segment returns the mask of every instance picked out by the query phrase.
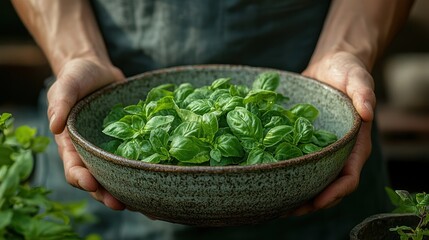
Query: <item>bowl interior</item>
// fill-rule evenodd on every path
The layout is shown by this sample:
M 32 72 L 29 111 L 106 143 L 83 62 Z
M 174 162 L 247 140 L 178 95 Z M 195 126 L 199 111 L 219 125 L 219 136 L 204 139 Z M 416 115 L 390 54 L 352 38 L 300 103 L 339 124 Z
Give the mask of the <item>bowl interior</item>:
M 206 65 L 202 66 L 188 66 L 165 69 L 146 73 L 132 77 L 125 83 L 110 85 L 94 93 L 80 101 L 73 109 L 68 122 L 69 127 L 96 148 L 110 138 L 102 133 L 103 120 L 112 107 L 120 103 L 124 105 L 136 104 L 139 100 L 144 99 L 151 88 L 167 83 L 179 84 L 188 82 L 197 87 L 211 84 L 216 78 L 231 77 L 234 84 L 242 84 L 250 86 L 258 74 L 265 71 L 277 71 L 280 75 L 280 83 L 278 91 L 291 99 L 286 104 L 286 108 L 298 103 L 310 103 L 319 109 L 320 113 L 318 118 L 314 124 L 316 128 L 325 129 L 335 133 L 340 140 L 352 131 L 357 131 L 360 120 L 349 98 L 342 93 L 318 81 L 304 77 L 298 74 L 270 69 L 241 66 L 219 65 Z

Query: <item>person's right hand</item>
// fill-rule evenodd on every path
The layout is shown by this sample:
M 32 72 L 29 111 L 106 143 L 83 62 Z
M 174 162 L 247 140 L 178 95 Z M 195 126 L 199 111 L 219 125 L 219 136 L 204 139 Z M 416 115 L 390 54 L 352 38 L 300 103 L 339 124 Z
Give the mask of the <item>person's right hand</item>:
M 97 200 L 109 207 L 116 210 L 120 210 L 125 208 L 124 204 L 116 199 L 102 187 L 90 173 L 83 163 L 80 157 L 76 151 L 71 141 L 67 130 L 65 127 L 67 118 L 70 111 L 77 101 L 92 92 L 110 83 L 126 80 L 121 71 L 110 63 L 101 62 L 96 59 L 87 59 L 76 59 L 66 62 L 60 69 L 55 82 L 48 91 L 48 116 L 50 124 L 50 129 L 55 136 L 58 147 L 59 154 L 64 164 L 65 177 L 68 183 L 73 186 L 89 192 Z

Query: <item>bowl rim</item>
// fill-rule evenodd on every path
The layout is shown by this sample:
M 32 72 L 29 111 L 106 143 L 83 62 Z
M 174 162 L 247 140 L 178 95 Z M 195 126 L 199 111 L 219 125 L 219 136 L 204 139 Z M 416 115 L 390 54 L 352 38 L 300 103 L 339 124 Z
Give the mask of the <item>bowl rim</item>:
M 100 158 L 115 164 L 138 169 L 159 172 L 177 172 L 204 173 L 232 173 L 254 171 L 263 171 L 286 167 L 287 166 L 297 166 L 312 161 L 316 161 L 340 149 L 352 141 L 359 131 L 362 121 L 360 116 L 353 105 L 351 100 L 346 94 L 330 85 L 315 79 L 293 72 L 271 68 L 242 65 L 224 64 L 203 64 L 199 65 L 188 65 L 171 67 L 148 71 L 143 73 L 128 77 L 127 81 L 112 83 L 97 90 L 84 97 L 73 106 L 68 116 L 66 125 L 68 133 L 74 145 L 76 144 Z M 323 151 L 316 152 L 292 159 L 277 162 L 242 166 L 240 165 L 216 166 L 185 166 L 149 163 L 141 161 L 128 159 L 108 152 L 95 145 L 87 140 L 80 134 L 75 126 L 76 122 L 76 118 L 79 113 L 88 103 L 104 94 L 112 91 L 118 86 L 128 84 L 133 81 L 146 77 L 181 71 L 196 70 L 237 70 L 241 69 L 245 70 L 262 71 L 275 71 L 282 75 L 289 75 L 309 81 L 315 81 L 315 83 L 339 95 L 344 99 L 348 107 L 352 110 L 353 120 L 352 128 L 340 139 L 328 146 L 323 148 Z

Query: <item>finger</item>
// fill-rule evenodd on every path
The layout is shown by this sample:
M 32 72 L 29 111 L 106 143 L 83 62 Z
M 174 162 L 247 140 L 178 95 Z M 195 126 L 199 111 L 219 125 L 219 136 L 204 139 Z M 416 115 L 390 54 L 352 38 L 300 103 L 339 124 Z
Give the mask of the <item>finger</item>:
M 93 198 L 102 203 L 108 207 L 114 210 L 123 210 L 127 207 L 125 205 L 114 197 L 106 190 L 100 185 L 98 189 L 95 191 L 90 193 Z
M 374 109 L 376 105 L 376 97 L 374 91 L 374 82 L 372 76 L 364 69 L 360 67 L 355 67 L 350 70 L 347 75 L 347 81 L 346 92 L 351 99 L 357 111 L 363 120 L 369 122 L 373 120 L 374 116 Z
M 310 213 L 315 211 L 316 210 L 312 202 L 309 202 L 301 206 L 287 214 L 287 215 L 296 216 L 302 216 Z
M 371 135 L 371 123 L 363 123 L 359 132 L 358 138 L 354 147 L 350 155 L 347 160 L 340 177 L 331 184 L 319 195 L 314 200 L 313 204 L 316 209 L 320 209 L 329 207 L 333 203 L 338 201 L 348 195 L 352 193 L 358 187 L 360 178 L 360 174 L 364 165 L 370 154 L 371 150 L 370 133 Z
M 76 151 L 69 138 L 67 130 L 60 134 L 55 136 L 56 141 L 58 145 L 58 148 L 60 156 L 63 161 L 65 176 L 68 183 L 75 187 L 79 188 L 83 190 L 92 192 L 97 190 L 98 186 L 98 183 L 85 166 L 81 159 L 79 155 Z
M 78 94 L 77 96 L 78 89 L 70 83 L 63 81 L 57 80 L 48 91 L 48 115 L 50 130 L 55 134 L 60 134 L 65 129 L 66 119 L 72 107 L 78 99 Z
M 56 81 L 48 91 L 48 118 L 50 122 L 50 129 L 54 134 L 58 134 L 62 132 L 65 126 L 67 117 L 71 109 L 76 102 L 91 92 L 114 81 L 125 81 L 125 77 L 120 70 L 112 66 L 108 67 L 92 61 L 79 59 L 80 60 L 73 60 L 67 63 L 58 75 Z

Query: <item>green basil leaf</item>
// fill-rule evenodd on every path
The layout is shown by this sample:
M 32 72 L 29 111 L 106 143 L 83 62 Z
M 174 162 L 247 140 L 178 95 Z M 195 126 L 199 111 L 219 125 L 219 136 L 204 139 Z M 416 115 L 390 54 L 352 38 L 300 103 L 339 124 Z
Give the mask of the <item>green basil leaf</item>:
M 2 209 L 2 211 L 0 211 L 0 229 L 4 229 L 11 223 L 13 215 L 13 211 L 10 209 Z M 0 237 L 4 237 L 1 234 L 0 232 Z
M 296 144 L 301 143 L 306 143 L 310 141 L 312 139 L 314 128 L 312 124 L 308 119 L 301 117 L 300 117 L 295 121 L 294 128 L 293 142 L 296 146 Z
M 401 202 L 401 199 L 399 195 L 392 189 L 388 187 L 385 187 L 385 189 L 386 193 L 390 200 L 393 206 L 397 207 L 400 206 Z
M 181 109 L 177 107 L 176 110 L 177 115 L 178 115 L 183 122 L 192 122 L 190 121 L 197 122 L 201 122 L 201 120 L 202 116 L 195 113 L 189 110 L 185 109 Z
M 244 153 L 243 148 L 238 138 L 233 135 L 229 134 L 225 134 L 218 137 L 215 142 L 216 143 L 216 147 L 220 152 L 223 157 L 243 157 Z
M 217 89 L 212 93 L 210 94 L 209 99 L 214 102 L 216 102 L 219 106 L 221 100 L 222 102 L 223 100 L 231 97 L 229 90 L 225 89 Z
M 197 138 L 202 136 L 202 127 L 200 122 L 192 121 L 188 121 L 190 122 L 182 122 L 178 127 L 174 129 L 172 135 L 171 133 L 172 138 L 174 136 L 186 136 L 184 137 L 192 136 L 197 137 Z
M 250 152 L 247 159 L 246 164 L 251 165 L 256 164 L 269 163 L 273 163 L 278 161 L 269 153 L 261 149 L 257 148 L 256 148 L 251 151 Z
M 24 148 L 28 148 L 31 146 L 31 142 L 35 135 L 36 135 L 37 131 L 35 128 L 32 128 L 28 126 L 19 126 L 15 131 L 15 135 L 16 139 Z
M 222 157 L 222 155 L 219 149 L 213 149 L 210 151 L 210 155 L 211 159 L 212 159 L 217 162 L 220 162 Z
M 117 139 L 115 139 L 110 141 L 109 141 L 101 144 L 100 147 L 106 151 L 107 151 L 114 154 L 116 151 L 118 147 L 118 146 L 123 142 Z
M 243 98 L 238 96 L 234 96 L 226 99 L 228 100 L 223 104 L 221 108 L 223 113 L 227 113 L 227 112 L 231 111 L 237 107 L 243 107 L 245 106 L 243 102 Z
M 164 160 L 166 160 L 166 156 L 164 156 L 158 153 L 155 153 L 151 155 L 142 159 L 141 161 L 149 163 L 159 163 Z
M 141 156 L 146 156 L 150 155 L 154 153 L 152 145 L 149 140 L 143 140 L 138 138 L 134 140 L 136 140 L 139 146 Z
M 256 116 L 260 116 L 261 114 L 260 108 L 259 108 L 258 104 L 254 103 L 248 103 L 246 104 L 245 105 L 245 109 L 247 110 Z
M 281 143 L 276 147 L 274 158 L 275 156 L 275 159 L 280 161 L 282 160 L 286 160 L 302 156 L 303 154 L 301 150 L 297 147 L 289 143 L 285 142 Z
M 273 91 L 271 91 L 259 89 L 260 90 L 251 90 L 246 96 L 243 100 L 244 105 L 245 104 L 250 103 L 266 104 L 263 106 L 267 105 L 271 105 L 270 106 L 274 104 L 277 98 L 277 93 Z
M 185 98 L 182 105 L 185 107 L 189 105 L 192 102 L 198 99 L 208 99 L 212 92 L 208 87 L 203 87 L 201 88 L 195 89 L 194 91 Z
M 8 113 L 2 113 L 0 116 L 0 131 L 2 131 L 11 127 L 13 123 L 14 119 L 13 120 L 12 114 Z
M 137 132 L 139 132 L 143 130 L 144 129 L 145 123 L 144 119 L 141 116 L 135 115 L 134 114 L 131 118 L 131 127 Z
M 263 140 L 263 144 L 267 147 L 271 147 L 275 145 L 284 139 L 286 135 L 287 135 L 293 132 L 293 127 L 291 126 L 285 125 L 282 125 L 271 128 L 268 132 L 267 132 Z
M 146 124 L 144 127 L 143 132 L 146 134 L 155 129 L 159 128 L 164 130 L 168 132 L 170 130 L 172 122 L 174 121 L 174 116 L 169 115 L 167 116 L 155 116 L 150 119 Z
M 204 135 L 205 138 L 210 142 L 212 142 L 218 129 L 218 121 L 216 115 L 213 113 L 207 113 L 202 116 L 202 120 L 201 123 Z
M 304 154 L 307 154 L 315 152 L 320 151 L 322 148 L 314 144 L 310 143 L 304 143 L 306 144 L 301 144 L 298 146 Z
M 302 104 L 298 104 L 289 109 L 289 111 L 297 117 L 302 117 L 307 119 L 311 122 L 315 122 L 313 121 L 318 118 L 319 113 L 318 109 L 312 105 L 311 104 L 301 103 Z
M 105 118 L 104 118 L 102 127 L 105 128 L 112 123 L 115 122 L 119 121 L 122 118 L 128 113 L 126 111 L 125 113 L 123 106 L 120 104 L 118 104 L 114 106 Z
M 177 160 L 181 162 L 194 163 L 201 163 L 206 162 L 210 160 L 210 151 L 211 149 L 209 144 L 204 142 L 197 138 L 191 136 L 191 137 L 176 136 L 172 140 L 169 151 L 170 155 L 177 159 Z
M 325 130 L 315 130 L 313 134 L 313 137 L 312 142 L 317 145 L 321 147 L 325 147 L 337 141 L 338 138 L 337 137 L 335 134 Z
M 240 141 L 243 147 L 243 148 L 246 152 L 250 152 L 252 149 L 257 148 L 262 148 L 263 146 L 260 142 L 254 139 L 241 139 Z
M 155 101 L 148 102 L 145 108 L 145 115 L 147 119 L 151 119 L 154 115 L 161 111 L 166 110 L 173 110 L 177 107 L 172 96 L 167 96 Z
M 168 143 L 169 137 L 168 132 L 163 129 L 159 128 L 151 131 L 150 134 L 149 140 L 155 152 L 162 153 L 161 150 L 161 148 L 166 148 Z
M 214 104 L 211 100 L 207 99 L 197 99 L 189 104 L 187 107 L 187 109 L 197 114 L 202 115 L 211 111 L 214 106 Z
M 27 222 L 25 229 L 25 233 L 26 239 L 65 239 L 74 240 L 79 239 L 78 235 L 74 232 L 70 225 L 65 225 L 64 223 L 51 221 L 41 221 L 36 218 L 30 218 Z
M 173 92 L 166 90 L 162 88 L 156 87 L 157 88 L 153 88 L 149 91 L 145 101 L 147 103 L 149 103 L 153 101 L 157 101 L 163 98 L 168 96 L 169 97 L 173 97 Z
M 110 124 L 105 128 L 104 128 L 102 132 L 107 135 L 116 138 L 120 139 L 125 140 L 133 138 L 136 134 L 138 134 L 131 126 L 131 125 L 124 122 L 114 122 Z
M 239 107 L 232 111 L 227 114 L 227 122 L 230 128 L 234 135 L 240 139 L 240 140 L 253 139 L 258 142 L 262 141 L 263 133 L 262 123 L 258 117 L 250 112 L 244 108 Z
M 175 89 L 173 93 L 175 102 L 179 104 L 180 106 L 180 107 L 184 108 L 186 106 L 182 106 L 183 101 L 194 91 L 194 87 L 189 83 L 184 83 L 180 85 L 179 86 L 179 87 Z
M 256 90 L 258 89 L 274 91 L 276 90 L 278 86 L 280 81 L 280 77 L 278 73 L 274 72 L 265 72 L 258 75 L 258 76 L 254 82 L 253 81 L 252 89 Z
M 31 146 L 31 150 L 35 153 L 40 153 L 45 151 L 45 150 L 49 144 L 50 143 L 50 139 L 48 137 L 40 136 L 36 136 L 32 141 Z
M 12 164 L 13 162 L 12 158 L 11 160 L 11 155 L 14 151 L 11 147 L 3 145 L 0 145 L 0 166 L 8 166 Z
M 119 145 L 116 151 L 115 150 L 115 154 L 122 156 L 129 159 L 136 160 L 139 158 L 140 152 L 140 147 L 137 140 L 133 139 L 131 140 L 125 141 Z
M 231 85 L 229 89 L 230 95 L 232 96 L 236 96 L 244 98 L 248 93 L 250 91 L 248 87 L 244 85 Z
M 395 190 L 396 194 L 400 197 L 402 201 L 409 201 L 413 202 L 413 200 L 414 200 L 412 196 L 408 191 L 404 190 Z
M 25 151 L 21 151 L 18 153 L 14 153 L 11 157 L 15 159 L 16 163 L 19 167 L 19 176 L 21 180 L 27 180 L 30 175 L 33 169 L 34 165 L 34 161 L 32 153 L 30 150 L 23 150 Z
M 264 112 L 260 118 L 262 123 L 265 128 L 272 128 L 276 126 L 283 125 L 292 125 L 288 119 L 288 118 L 281 112 L 285 110 L 282 108 L 274 110 L 274 109 Z M 276 107 L 278 106 L 274 105 L 272 106 L 278 108 Z
M 229 88 L 230 84 L 231 78 L 219 78 L 212 82 L 211 86 L 209 87 L 213 90 L 220 88 L 225 89 L 225 88 Z
M 134 115 L 140 115 L 145 116 L 144 113 L 144 103 L 143 101 L 139 101 L 139 103 L 135 105 L 130 105 L 123 108 L 126 113 Z
M 417 193 L 415 196 L 416 201 L 418 205 L 423 206 L 429 206 L 429 194 L 423 193 Z

